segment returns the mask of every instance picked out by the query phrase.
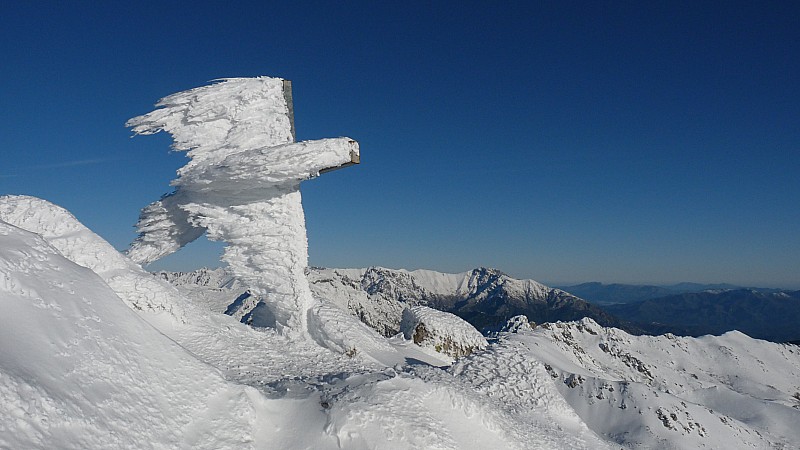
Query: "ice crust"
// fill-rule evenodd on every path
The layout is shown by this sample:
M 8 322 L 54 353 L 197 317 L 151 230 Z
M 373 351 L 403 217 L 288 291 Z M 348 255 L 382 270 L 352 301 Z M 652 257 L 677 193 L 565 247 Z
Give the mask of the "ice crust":
M 255 295 L 268 305 L 267 313 L 254 316 L 254 325 L 272 326 L 288 334 L 303 334 L 307 328 L 307 315 L 314 302 L 304 273 L 308 257 L 305 223 L 299 188 L 300 182 L 318 176 L 321 170 L 339 167 L 358 160 L 358 144 L 350 138 L 323 139 L 315 141 L 293 142 L 289 106 L 284 95 L 284 79 L 260 77 L 223 79 L 214 84 L 170 95 L 158 102 L 156 110 L 130 120 L 128 124 L 136 134 L 153 134 L 164 130 L 174 137 L 173 149 L 187 152 L 191 160 L 178 171 L 178 178 L 171 183 L 177 190 L 144 208 L 137 225 L 140 235 L 128 251 L 129 258 L 145 265 L 175 251 L 205 233 L 213 240 L 223 241 L 228 244 L 222 257 L 236 276 L 248 285 Z

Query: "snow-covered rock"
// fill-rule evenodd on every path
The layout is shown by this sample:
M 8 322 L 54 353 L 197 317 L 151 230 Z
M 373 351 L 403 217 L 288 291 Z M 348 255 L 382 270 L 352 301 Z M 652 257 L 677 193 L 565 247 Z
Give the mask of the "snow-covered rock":
M 501 332 L 515 333 L 529 331 L 533 330 L 534 326 L 529 321 L 526 316 L 522 315 L 518 315 L 511 318 L 507 321 L 505 325 L 501 328 Z
M 216 269 L 202 268 L 193 271 L 185 272 L 160 271 L 155 273 L 155 275 L 175 286 L 187 286 L 191 288 L 196 287 L 215 289 L 237 289 L 243 285 L 230 273 L 231 272 L 221 267 Z
M 455 315 L 423 306 L 415 306 L 404 310 L 402 315 L 401 328 L 405 338 L 411 340 L 417 345 L 434 349 L 436 351 L 457 359 L 487 347 L 487 340 L 471 325 Z

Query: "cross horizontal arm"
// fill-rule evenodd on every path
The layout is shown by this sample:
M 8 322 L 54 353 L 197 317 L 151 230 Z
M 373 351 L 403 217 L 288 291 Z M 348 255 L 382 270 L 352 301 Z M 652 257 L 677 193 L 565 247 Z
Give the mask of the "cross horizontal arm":
M 350 138 L 342 137 L 293 143 L 244 151 L 228 156 L 217 165 L 196 167 L 195 170 L 186 170 L 175 184 L 182 188 L 189 188 L 193 191 L 213 191 L 217 192 L 233 189 L 240 192 L 250 188 L 256 189 L 273 186 L 290 185 L 315 177 L 324 172 L 359 163 L 360 159 L 358 143 Z

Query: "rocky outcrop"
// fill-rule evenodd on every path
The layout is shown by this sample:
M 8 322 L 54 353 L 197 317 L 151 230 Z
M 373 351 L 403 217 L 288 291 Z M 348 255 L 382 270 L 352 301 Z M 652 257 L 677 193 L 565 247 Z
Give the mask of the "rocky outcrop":
M 417 306 L 403 310 L 401 328 L 405 338 L 411 340 L 419 346 L 431 348 L 440 353 L 456 358 L 468 355 L 479 349 L 484 349 L 487 345 L 487 341 L 473 326 L 454 315 L 423 306 Z

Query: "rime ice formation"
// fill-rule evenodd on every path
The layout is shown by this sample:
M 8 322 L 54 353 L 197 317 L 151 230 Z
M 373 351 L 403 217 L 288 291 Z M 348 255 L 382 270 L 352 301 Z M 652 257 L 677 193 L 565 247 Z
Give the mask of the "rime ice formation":
M 191 161 L 178 171 L 178 178 L 171 183 L 177 190 L 144 208 L 137 226 L 140 234 L 127 253 L 134 261 L 146 264 L 173 252 L 205 233 L 213 240 L 223 241 L 228 244 L 222 257 L 236 275 L 270 306 L 259 310 L 253 322 L 260 325 L 274 325 L 283 332 L 306 330 L 307 312 L 314 302 L 304 272 L 307 265 L 307 240 L 299 184 L 325 171 L 359 162 L 359 145 L 349 137 L 300 142 L 294 140 L 290 82 L 277 78 L 261 77 L 223 79 L 214 84 L 174 94 L 159 101 L 156 110 L 130 120 L 127 124 L 137 134 L 153 134 L 163 130 L 174 136 L 173 150 L 187 151 Z

